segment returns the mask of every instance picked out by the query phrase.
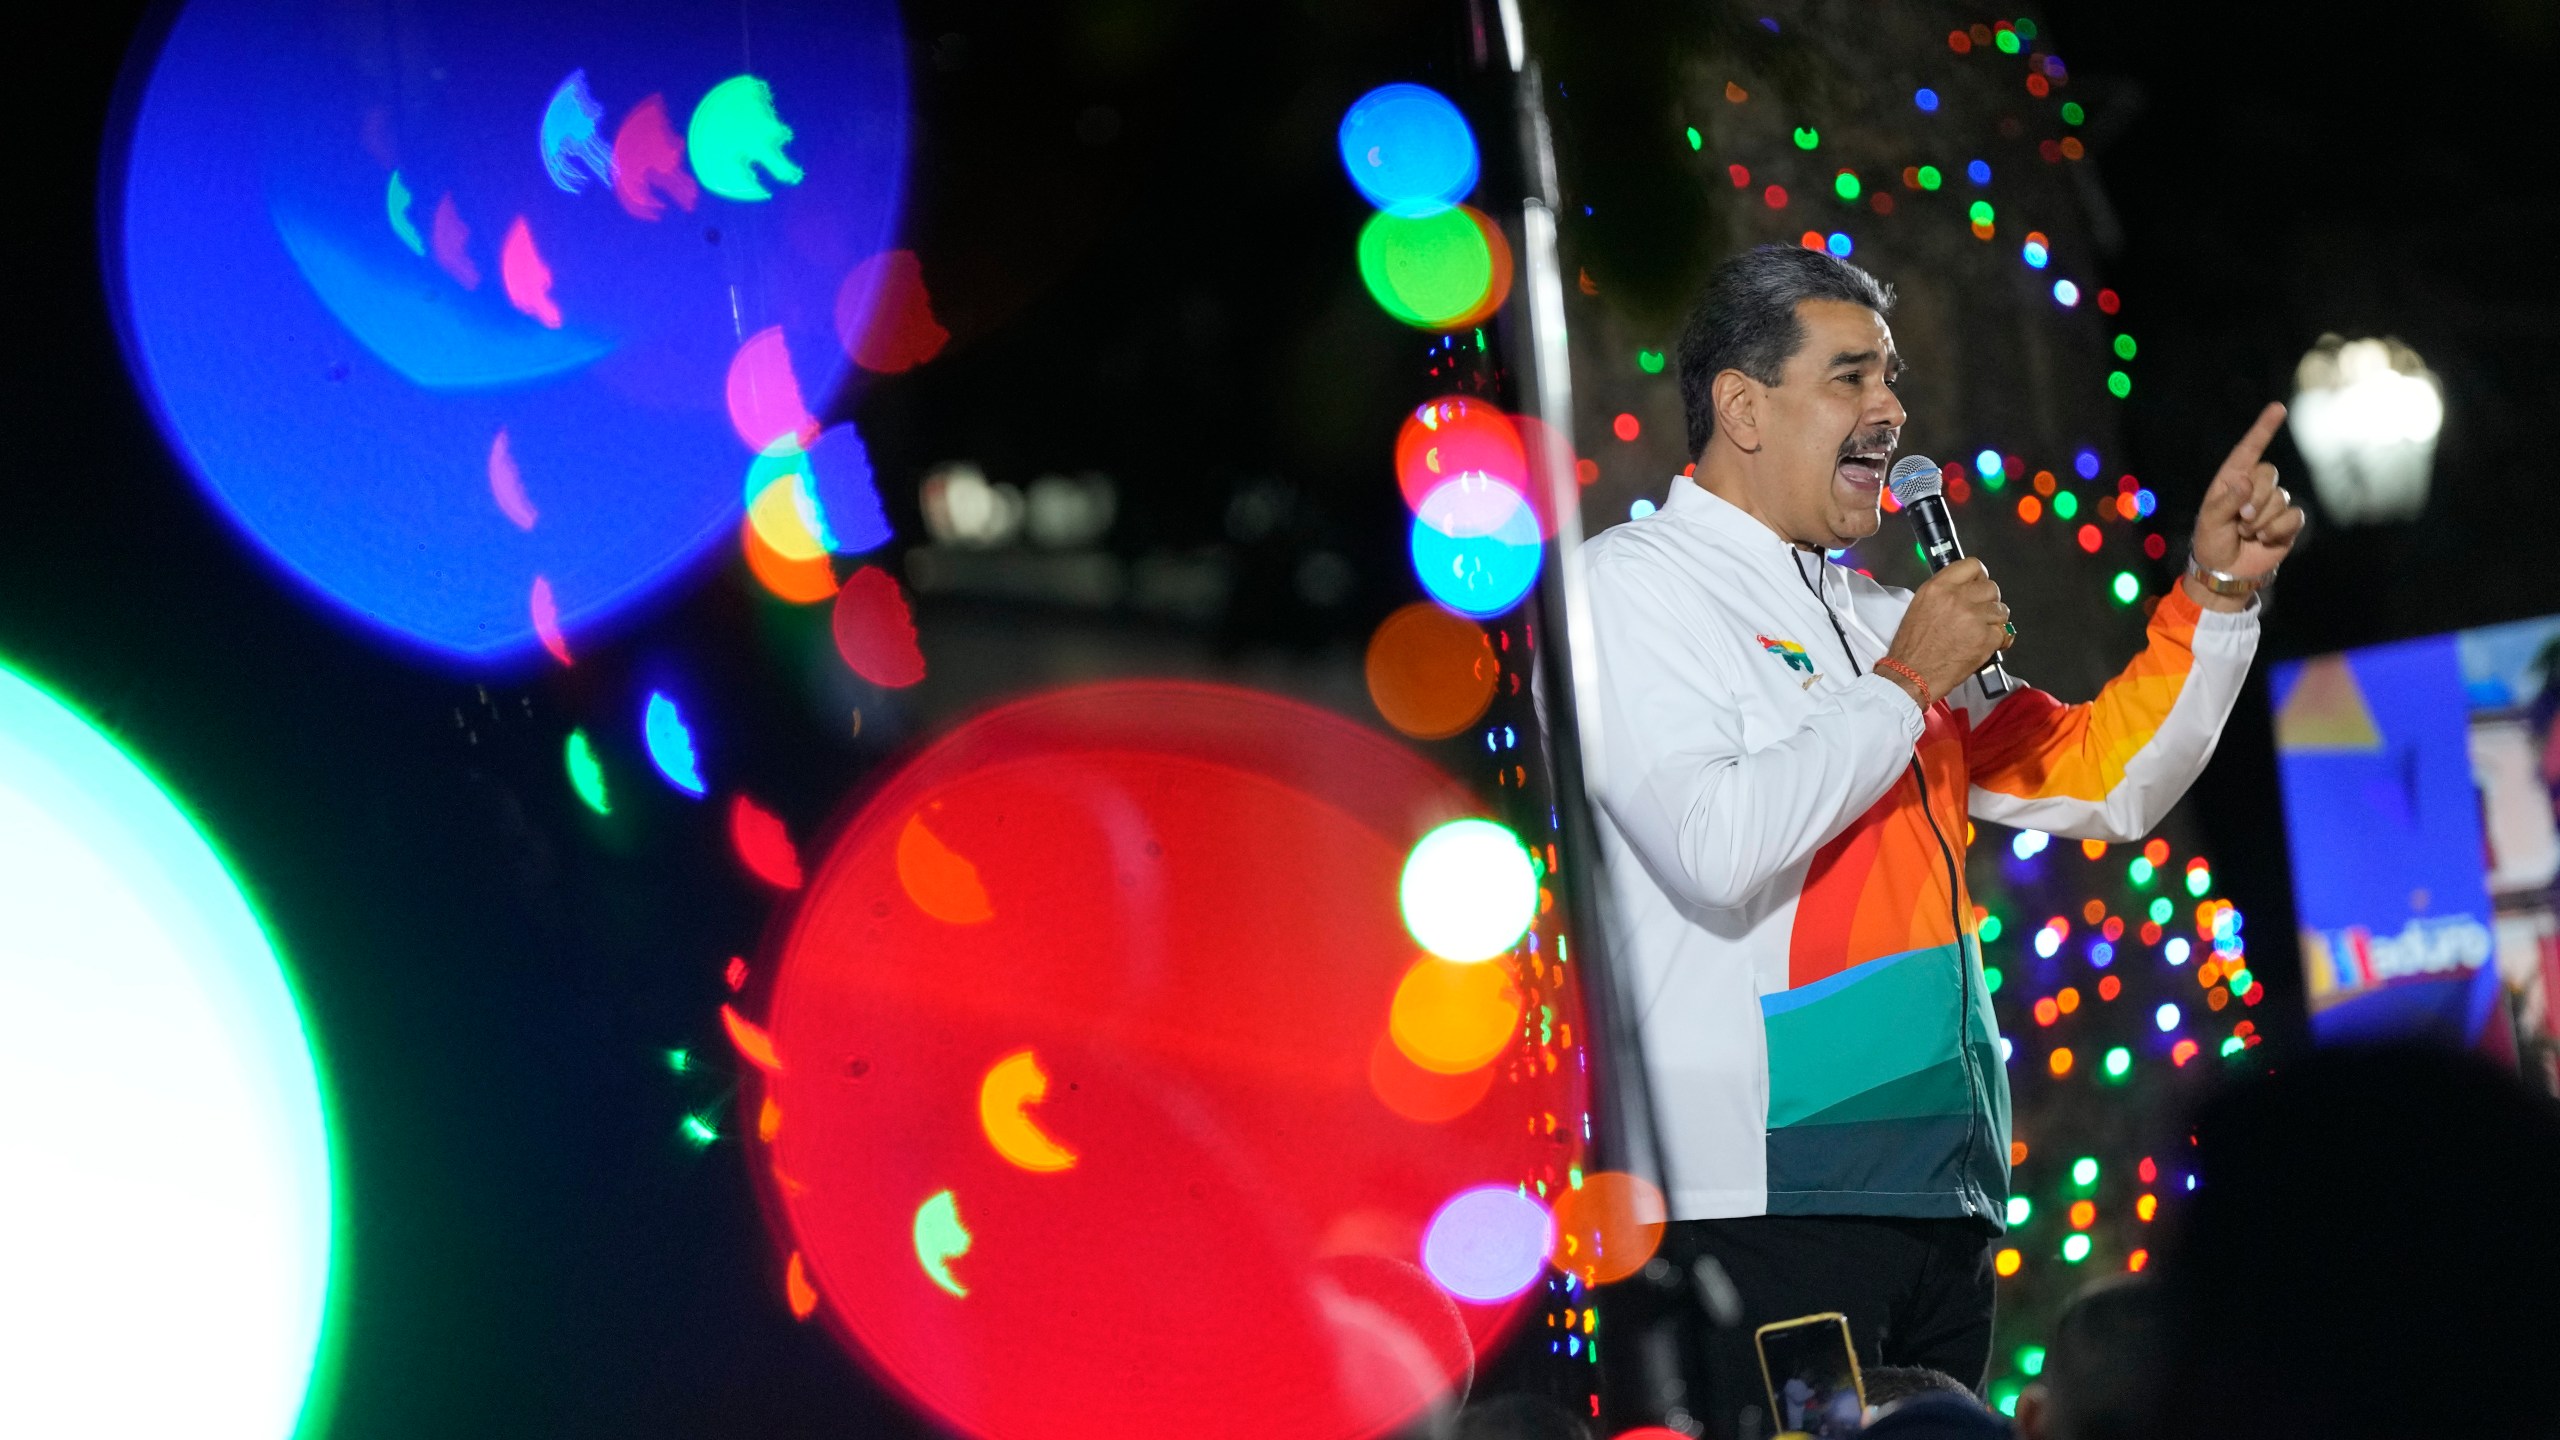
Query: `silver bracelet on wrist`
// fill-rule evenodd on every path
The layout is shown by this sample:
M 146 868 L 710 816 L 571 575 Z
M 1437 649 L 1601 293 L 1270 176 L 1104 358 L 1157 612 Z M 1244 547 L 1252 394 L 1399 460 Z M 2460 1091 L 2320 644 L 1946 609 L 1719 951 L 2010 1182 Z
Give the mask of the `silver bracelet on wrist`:
M 2191 551 L 2187 573 L 2195 578 L 2212 593 L 2228 598 L 2247 597 L 2255 594 L 2273 581 L 2278 572 L 2274 570 L 2258 576 L 2243 576 L 2207 567 Z

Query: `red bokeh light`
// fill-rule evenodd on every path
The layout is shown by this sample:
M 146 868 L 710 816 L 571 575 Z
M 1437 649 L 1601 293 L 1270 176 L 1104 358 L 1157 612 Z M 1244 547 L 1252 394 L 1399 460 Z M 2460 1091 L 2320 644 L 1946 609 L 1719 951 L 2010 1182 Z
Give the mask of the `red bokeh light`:
M 1414 956 L 1396 905 L 1403 856 L 1428 828 L 1477 809 L 1467 792 L 1399 744 L 1328 712 L 1247 691 L 1201 684 L 1108 684 L 1050 693 L 967 721 L 876 790 L 834 840 L 781 944 L 767 1016 L 778 1067 L 763 1077 L 778 1124 L 756 1164 L 784 1241 L 827 1323 L 919 1403 L 965 1431 L 991 1437 L 1356 1437 L 1384 1433 L 1443 1396 L 1516 1321 L 1522 1304 L 1455 1304 L 1416 1265 L 1422 1228 L 1441 1203 L 1472 1185 L 1563 1181 L 1585 1101 L 1574 1064 L 1532 1064 L 1528 1039 L 1470 1077 L 1429 1077 L 1475 1090 L 1447 1120 L 1408 1119 L 1378 1094 L 1391 1001 Z M 989 1066 L 1026 1048 L 1037 1055 L 1046 1090 L 1021 1116 L 1075 1155 L 1073 1167 L 1034 1174 L 996 1153 L 978 1111 Z M 966 867 L 985 903 L 957 921 L 918 904 L 911 869 Z M 920 1213 L 963 1226 L 966 1243 L 935 1252 L 965 1295 L 935 1283 L 917 1253 Z
M 853 268 L 841 285 L 834 307 L 835 330 L 848 355 L 862 368 L 879 373 L 898 373 L 933 359 L 949 340 L 949 333 L 934 316 L 918 258 L 911 250 L 893 250 L 874 255 Z
M 922 680 L 926 670 L 907 600 L 894 580 L 877 567 L 864 566 L 848 577 L 837 594 L 831 617 L 832 634 L 840 655 L 857 674 L 875 684 L 897 689 Z
M 744 867 L 754 876 L 782 890 L 799 889 L 804 879 L 796 851 L 783 822 L 742 793 L 733 799 L 730 817 L 730 830 L 733 847 Z
M 1395 461 L 1400 490 L 1409 509 L 1417 512 L 1435 489 L 1462 475 L 1481 474 L 1523 498 L 1538 521 L 1542 539 L 1555 535 L 1555 489 L 1548 467 L 1547 443 L 1552 432 L 1533 416 L 1512 415 L 1477 397 L 1451 395 L 1427 403 L 1408 415 L 1398 434 Z M 1588 483 L 1578 475 L 1580 462 L 1567 457 L 1565 463 L 1575 467 L 1574 489 Z

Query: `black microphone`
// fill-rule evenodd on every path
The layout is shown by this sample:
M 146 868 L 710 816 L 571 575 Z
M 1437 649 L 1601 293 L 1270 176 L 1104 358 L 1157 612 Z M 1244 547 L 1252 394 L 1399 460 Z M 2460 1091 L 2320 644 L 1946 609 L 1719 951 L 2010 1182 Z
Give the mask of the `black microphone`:
M 1894 464 L 1888 480 L 1892 493 L 1915 530 L 1924 557 L 1933 575 L 1964 557 L 1943 492 L 1944 486 L 1938 463 L 1926 456 L 1910 455 Z M 2005 695 L 2012 687 L 1996 653 L 1978 675 L 1985 693 L 1995 697 Z

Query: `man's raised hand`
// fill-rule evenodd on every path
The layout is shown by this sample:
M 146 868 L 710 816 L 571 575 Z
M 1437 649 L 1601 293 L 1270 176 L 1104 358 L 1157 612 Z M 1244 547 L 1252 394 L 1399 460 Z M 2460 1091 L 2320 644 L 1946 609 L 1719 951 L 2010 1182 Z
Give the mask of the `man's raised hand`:
M 2286 556 L 2305 523 L 2305 514 L 2293 506 L 2290 495 L 2277 481 L 2277 468 L 2261 458 L 2287 413 L 2282 403 L 2269 403 L 2219 467 L 2199 511 L 2192 542 L 2194 557 L 2202 567 L 2249 579 L 2271 576 Z

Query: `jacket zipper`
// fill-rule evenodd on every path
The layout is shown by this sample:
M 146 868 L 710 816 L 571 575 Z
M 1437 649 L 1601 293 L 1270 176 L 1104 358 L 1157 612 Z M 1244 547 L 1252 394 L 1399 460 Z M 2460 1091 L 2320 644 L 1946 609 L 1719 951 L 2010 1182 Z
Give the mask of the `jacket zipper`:
M 1967 1186 L 1965 1200 L 1969 1214 L 1972 1209 L 1971 1185 L 1983 1114 L 1987 1106 L 1987 1088 L 1970 1045 L 1973 985 L 1965 950 L 1960 873 L 1949 844 L 1936 819 L 1927 781 L 1915 749 L 1907 766 L 1919 792 L 1923 817 L 1938 847 L 1948 879 L 1948 892 L 1960 1001 L 1957 1047 L 1970 1087 L 1967 1137 L 1960 1159 L 1960 1182 Z M 1791 550 L 1790 563 L 1822 609 L 1856 677 L 1865 674 L 1841 622 L 1830 605 L 1823 586 L 1797 566 Z

